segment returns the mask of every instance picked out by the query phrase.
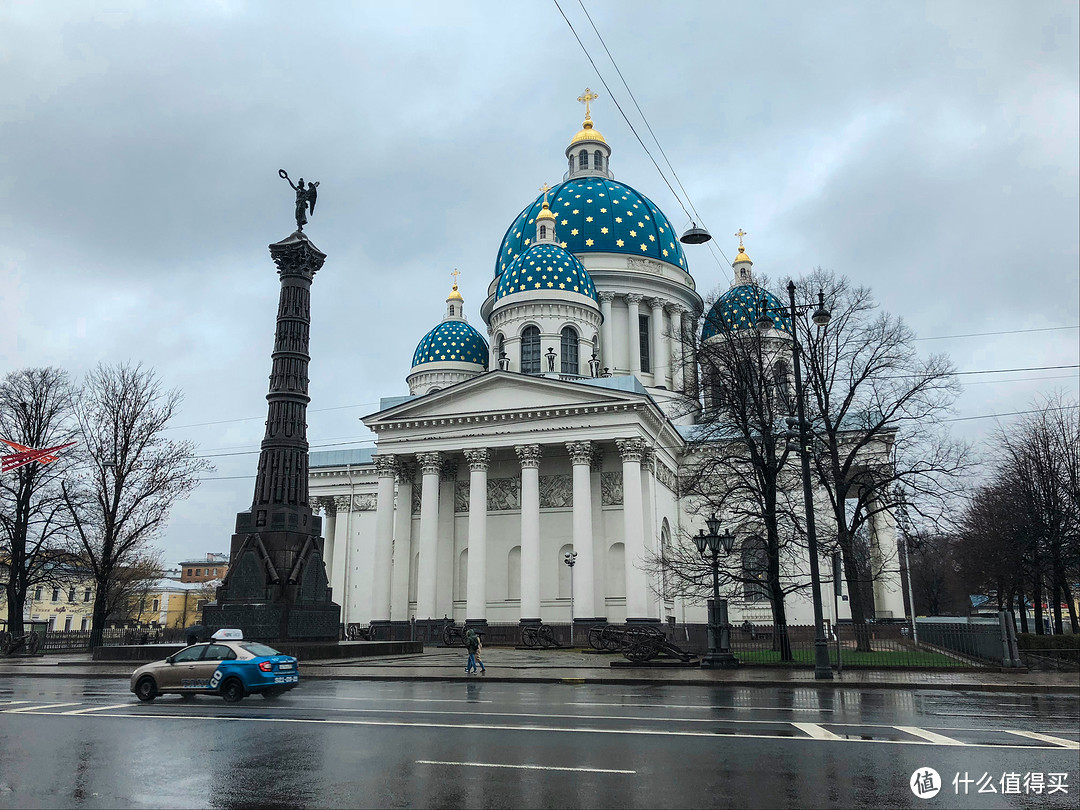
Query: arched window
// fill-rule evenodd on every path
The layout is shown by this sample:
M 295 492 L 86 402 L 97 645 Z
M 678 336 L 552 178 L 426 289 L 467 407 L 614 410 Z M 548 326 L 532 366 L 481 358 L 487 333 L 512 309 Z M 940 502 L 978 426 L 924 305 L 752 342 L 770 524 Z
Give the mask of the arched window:
M 564 374 L 580 374 L 579 359 L 579 340 L 577 332 L 571 327 L 568 326 L 563 328 L 561 335 L 561 372 Z
M 579 154 L 579 169 L 588 169 L 588 154 L 587 150 L 582 150 Z
M 594 153 L 594 169 L 598 170 L 602 170 L 603 166 L 603 152 L 597 149 Z
M 507 599 L 512 600 L 520 600 L 521 570 L 521 547 L 519 545 L 512 548 L 508 554 L 507 563 Z
M 522 331 L 521 340 L 521 354 L 520 369 L 523 374 L 541 374 L 541 345 L 539 328 L 530 325 Z
M 539 228 L 539 237 L 542 239 L 546 238 L 547 234 L 547 230 L 546 225 L 541 224 Z
M 449 315 L 453 316 L 455 313 L 455 309 L 454 305 L 451 304 L 449 307 Z
M 606 562 L 606 593 L 608 597 L 624 598 L 626 593 L 625 547 L 622 542 L 611 544 L 608 550 Z
M 556 562 L 559 568 L 558 575 L 558 598 L 563 599 L 570 599 L 572 589 L 571 585 L 572 569 L 564 561 L 564 555 L 569 552 L 573 551 L 573 544 L 565 544 L 559 550 Z
M 742 543 L 741 554 L 741 577 L 743 581 L 743 593 L 745 601 L 755 603 L 769 601 L 769 592 L 766 580 L 768 569 L 768 557 L 767 548 L 764 540 L 758 537 L 750 537 Z

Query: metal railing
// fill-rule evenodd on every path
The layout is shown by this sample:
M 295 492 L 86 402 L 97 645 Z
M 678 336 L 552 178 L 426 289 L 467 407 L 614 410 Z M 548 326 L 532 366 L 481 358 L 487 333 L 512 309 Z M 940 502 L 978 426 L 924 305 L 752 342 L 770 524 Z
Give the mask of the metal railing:
M 162 643 L 172 644 L 186 644 L 185 630 L 181 628 L 161 628 L 157 630 L 133 628 L 108 628 L 103 631 L 102 646 L 113 646 Z M 80 651 L 89 649 L 91 630 L 75 630 L 69 631 L 54 630 L 41 633 L 43 640 L 40 652 Z

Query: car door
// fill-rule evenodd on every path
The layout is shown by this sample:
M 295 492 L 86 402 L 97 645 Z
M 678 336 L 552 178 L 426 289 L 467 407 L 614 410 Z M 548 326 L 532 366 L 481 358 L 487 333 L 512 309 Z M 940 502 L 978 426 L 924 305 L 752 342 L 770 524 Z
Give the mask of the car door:
M 202 657 L 207 645 L 197 645 L 185 649 L 174 655 L 172 664 L 162 669 L 159 679 L 159 691 L 178 691 L 186 688 L 184 684 L 194 678 L 195 669 Z
M 211 686 L 210 682 L 213 675 L 221 662 L 237 658 L 235 651 L 223 644 L 209 644 L 202 659 L 198 664 L 195 676 L 201 682 L 200 690 L 209 690 Z

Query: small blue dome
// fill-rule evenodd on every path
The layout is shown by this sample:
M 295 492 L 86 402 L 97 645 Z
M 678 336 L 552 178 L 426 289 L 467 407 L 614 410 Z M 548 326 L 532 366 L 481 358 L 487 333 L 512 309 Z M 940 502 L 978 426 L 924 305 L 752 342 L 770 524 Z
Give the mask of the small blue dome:
M 753 329 L 764 310 L 771 319 L 775 329 L 790 332 L 790 318 L 777 298 L 762 288 L 752 284 L 743 284 L 730 289 L 716 301 L 707 315 L 702 331 L 702 341 L 723 332 Z
M 413 368 L 421 364 L 439 362 L 451 362 L 474 363 L 486 368 L 489 360 L 489 351 L 487 341 L 474 327 L 462 320 L 446 320 L 434 327 L 419 343 L 415 351 L 412 363 Z
M 496 302 L 509 295 L 531 291 L 556 291 L 576 293 L 598 302 L 595 286 L 586 268 L 574 255 L 558 245 L 549 243 L 539 243 L 531 246 L 508 263 L 499 280 L 495 295 Z
M 613 253 L 652 258 L 670 263 L 688 272 L 684 255 L 678 237 L 666 216 L 647 198 L 625 184 L 602 177 L 589 176 L 572 179 L 556 186 L 547 193 L 550 207 L 556 218 L 556 233 L 563 246 L 573 254 L 592 252 Z M 510 262 L 528 249 L 535 237 L 535 220 L 545 198 L 541 195 L 521 212 L 505 234 L 495 266 L 495 276 L 500 275 L 510 266 Z

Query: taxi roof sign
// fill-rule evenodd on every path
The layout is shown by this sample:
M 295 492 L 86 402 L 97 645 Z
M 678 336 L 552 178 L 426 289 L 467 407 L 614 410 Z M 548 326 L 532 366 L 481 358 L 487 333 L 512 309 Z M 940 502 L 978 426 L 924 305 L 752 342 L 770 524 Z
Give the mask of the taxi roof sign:
M 210 637 L 214 640 L 243 640 L 243 632 L 239 629 L 219 629 Z

